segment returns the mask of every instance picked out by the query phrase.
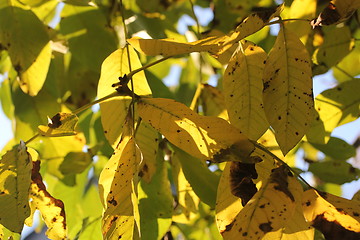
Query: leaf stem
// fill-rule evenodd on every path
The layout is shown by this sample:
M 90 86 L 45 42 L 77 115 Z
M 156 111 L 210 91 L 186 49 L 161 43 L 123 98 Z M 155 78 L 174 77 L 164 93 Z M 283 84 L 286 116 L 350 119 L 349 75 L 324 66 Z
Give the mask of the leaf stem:
M 30 143 L 30 142 L 34 140 L 38 137 L 40 136 L 38 132 L 37 134 L 36 134 L 32 137 L 26 141 L 25 142 L 26 145 Z
M 195 93 L 191 103 L 190 105 L 190 109 L 194 111 L 195 108 L 198 100 L 200 96 L 202 89 L 202 85 L 200 82 L 198 85 Z
M 167 56 L 165 57 L 164 57 L 155 61 L 155 62 L 150 63 L 132 71 L 128 74 L 127 75 L 128 78 L 132 78 L 132 76 L 139 72 L 144 70 L 152 66 L 157 64 L 170 58 L 174 56 Z
M 77 114 L 96 104 L 99 103 L 100 103 L 108 99 L 119 95 L 117 94 L 119 93 L 115 92 L 113 93 L 112 93 L 104 97 L 87 104 L 77 109 L 72 112 L 73 114 Z
M 282 164 L 292 172 L 305 184 L 311 189 L 315 188 L 313 187 L 298 173 L 291 168 L 287 163 L 282 160 L 277 156 L 270 151 L 264 146 L 260 144 L 255 141 L 252 141 L 256 148 L 257 148 L 265 152 L 269 155 L 274 158 L 279 162 Z
M 305 21 L 309 22 L 313 21 L 308 19 L 294 18 L 290 18 L 288 19 L 281 19 L 271 22 L 270 22 L 265 25 L 271 25 L 285 22 L 290 21 Z

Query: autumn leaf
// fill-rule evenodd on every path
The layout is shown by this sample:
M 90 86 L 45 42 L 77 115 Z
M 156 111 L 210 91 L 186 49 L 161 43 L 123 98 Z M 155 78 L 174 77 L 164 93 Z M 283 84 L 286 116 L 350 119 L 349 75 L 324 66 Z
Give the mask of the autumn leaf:
M 116 149 L 113 155 L 107 163 L 100 175 L 99 182 L 99 189 L 103 205 L 105 210 L 102 221 L 102 230 L 104 239 L 112 239 L 117 238 L 131 239 L 137 236 L 137 226 L 139 218 L 138 216 L 137 193 L 136 195 L 138 169 L 141 159 L 141 153 L 133 138 L 130 136 L 127 130 L 120 143 Z
M 284 227 L 294 214 L 296 206 L 297 194 L 301 193 L 302 187 L 296 178 L 283 166 L 272 169 L 269 179 L 250 200 L 244 207 L 230 224 L 221 232 L 225 240 L 226 239 L 261 239 L 266 233 L 276 231 Z
M 29 195 L 29 190 L 31 182 L 31 178 L 32 160 L 25 144 L 22 140 L 20 144 L 15 146 L 12 150 L 7 152 L 0 160 L 0 205 L 3 206 L 0 212 L 0 223 L 13 232 L 20 233 L 23 228 L 25 219 L 30 215 L 30 209 L 28 201 Z
M 263 78 L 264 86 L 264 98 L 263 98 L 266 116 L 271 126 L 274 130 L 276 139 L 284 155 L 290 151 L 301 139 L 309 127 L 309 123 L 313 118 L 313 106 L 312 77 L 311 68 L 309 55 L 305 47 L 294 33 L 287 29 L 286 26 L 281 25 L 281 28 L 275 43 L 266 61 Z
M 67 239 L 67 233 L 66 218 L 65 214 L 64 205 L 62 201 L 51 196 L 43 182 L 42 177 L 39 172 L 40 170 L 40 160 L 37 159 L 39 157 L 35 157 L 37 160 L 33 162 L 33 168 L 31 178 L 32 180 L 30 193 L 30 197 L 32 200 L 31 205 L 32 203 L 33 207 L 39 210 L 44 221 L 47 227 L 46 235 L 51 239 L 58 240 L 62 240 Z
M 256 140 L 268 129 L 269 125 L 266 119 L 262 97 L 263 87 L 263 83 L 261 79 L 267 56 L 263 49 L 248 41 L 240 42 L 239 48 L 230 60 L 224 74 L 223 85 L 225 100 L 229 115 L 230 122 L 242 131 L 247 136 L 252 140 Z
M 311 22 L 311 24 L 313 27 L 326 25 L 337 24 L 346 20 L 351 17 L 356 10 L 360 7 L 360 1 L 358 0 L 332 0 L 324 10 L 320 13 L 318 17 Z
M 105 59 L 102 65 L 101 71 L 101 75 L 99 80 L 97 96 L 99 99 L 114 93 L 117 91 L 111 85 L 119 82 L 118 78 L 130 73 L 130 71 L 141 67 L 140 61 L 134 49 L 129 45 L 129 56 L 126 48 L 116 50 Z M 100 104 L 101 114 L 101 120 L 106 138 L 113 147 L 119 142 L 125 120 L 131 100 L 131 98 L 127 96 L 118 96 L 120 97 L 115 97 L 103 102 Z M 142 95 L 150 95 L 151 91 L 147 83 L 144 72 L 143 71 L 133 75 L 134 89 L 135 94 Z M 131 90 L 131 85 L 129 82 L 128 86 Z M 129 67 L 129 58 L 131 63 Z
M 48 126 L 41 125 L 37 127 L 40 134 L 41 135 L 47 137 L 56 137 L 67 136 L 76 135 L 75 129 L 79 119 L 78 118 L 75 114 L 69 113 L 58 113 L 52 117 L 49 121 L 49 122 Z
M 142 98 L 137 102 L 138 112 L 142 119 L 147 122 L 166 137 L 172 143 L 195 157 L 205 160 L 210 159 L 214 161 L 226 161 L 226 157 L 231 157 L 237 159 L 241 156 L 245 160 L 253 150 L 253 144 L 234 127 L 221 118 L 201 116 L 194 112 L 184 105 L 173 100 L 157 98 Z
M 304 215 L 307 221 L 312 223 L 311 224 L 323 233 L 326 239 L 332 240 L 339 239 L 347 239 L 352 240 L 359 239 L 360 235 L 360 203 L 357 201 L 352 201 L 327 193 L 314 190 L 316 189 L 311 189 L 304 192 L 302 202 Z

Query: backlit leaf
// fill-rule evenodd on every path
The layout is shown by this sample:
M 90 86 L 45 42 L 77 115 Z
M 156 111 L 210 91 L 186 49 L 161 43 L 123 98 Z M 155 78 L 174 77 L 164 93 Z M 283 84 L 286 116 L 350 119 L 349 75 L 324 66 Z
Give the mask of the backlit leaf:
M 143 156 L 143 160 L 141 165 L 141 169 L 139 173 L 139 176 L 148 183 L 151 181 L 152 177 L 155 173 L 157 168 L 157 160 L 158 148 L 160 140 L 161 139 L 159 133 L 155 130 L 149 125 L 147 123 L 141 122 L 137 130 L 135 138 L 138 145 L 141 150 Z
M 152 56 L 161 55 L 165 57 L 168 56 L 172 56 L 194 52 L 208 51 L 213 52 L 217 51 L 218 46 L 216 43 L 216 39 L 211 39 L 210 45 L 204 41 L 202 42 L 192 42 L 188 43 L 184 42 L 178 42 L 172 39 L 148 39 L 132 38 L 127 40 L 135 49 L 144 54 L 148 56 Z
M 276 139 L 284 155 L 290 151 L 301 139 L 304 135 L 309 126 L 309 122 L 313 119 L 313 104 L 312 81 L 312 76 L 309 56 L 307 50 L 295 34 L 282 25 L 275 44 L 266 61 L 263 78 L 264 84 L 264 102 L 265 112 L 268 120 L 275 133 Z
M 40 135 L 48 137 L 58 137 L 63 136 L 76 135 L 75 129 L 79 119 L 78 118 L 75 114 L 69 113 L 58 113 L 50 119 L 49 122 L 48 126 L 40 125 L 38 128 Z
M 354 240 L 359 239 L 360 235 L 360 202 L 348 200 L 331 194 L 310 189 L 304 192 L 303 197 L 303 210 L 306 220 L 323 233 L 326 238 L 331 240 L 340 239 L 349 239 Z
M 161 133 L 172 143 L 195 157 L 205 160 L 210 159 L 217 161 L 225 161 L 229 158 L 237 159 L 240 157 L 246 158 L 253 150 L 253 144 L 234 127 L 222 119 L 214 117 L 201 116 L 194 112 L 184 105 L 173 100 L 157 98 L 143 98 L 137 102 L 138 112 L 142 119 L 147 122 L 153 127 Z
M 106 17 L 98 7 L 94 6 L 78 6 L 66 4 L 65 5 L 61 12 L 60 31 L 68 41 L 69 45 L 69 49 L 72 53 L 72 57 L 76 58 L 80 62 L 94 71 L 99 72 L 102 61 L 112 52 L 116 50 L 117 46 L 117 40 L 114 32 L 110 28 L 106 27 L 108 23 Z
M 314 18 L 316 13 L 317 1 L 315 0 L 294 0 L 291 5 L 290 8 L 289 14 L 286 18 L 303 19 L 310 19 Z M 287 26 L 290 30 L 294 31 L 304 44 L 306 43 L 310 33 L 312 29 L 311 30 L 311 25 L 306 21 L 292 21 L 287 24 Z
M 101 119 L 105 135 L 110 144 L 113 146 L 118 143 L 123 129 L 123 125 L 128 111 L 129 105 L 131 101 L 130 97 L 122 96 L 118 96 L 100 104 L 101 115 Z M 127 50 L 125 49 L 119 49 L 108 56 L 102 64 L 101 73 L 98 86 L 98 99 L 99 99 L 117 91 L 111 85 L 118 82 L 118 78 L 122 77 L 130 72 Z M 144 72 L 142 71 L 134 75 L 133 79 L 134 85 L 134 92 L 139 95 L 150 95 L 151 91 L 147 83 Z M 133 48 L 129 46 L 131 69 L 133 70 L 141 67 L 140 61 L 136 53 Z M 128 87 L 131 89 L 130 82 Z
M 142 239 L 159 239 L 163 237 L 168 230 L 172 222 L 173 204 L 173 198 L 171 190 L 170 182 L 169 182 L 167 165 L 165 161 L 162 152 L 158 152 L 156 162 L 157 165 L 156 172 L 154 173 L 150 183 L 146 183 L 145 181 L 141 181 L 138 190 L 139 202 L 140 224 L 141 235 Z
M 315 102 L 315 107 L 319 115 L 319 119 L 314 123 L 312 127 L 317 128 L 321 127 L 322 123 L 324 125 L 327 142 L 329 140 L 328 136 L 334 129 L 336 127 L 352 121 L 356 120 L 359 114 L 360 96 L 357 90 L 360 86 L 360 79 L 355 79 L 340 84 L 336 87 L 325 91 L 316 97 Z
M 268 182 L 265 182 L 259 190 L 245 206 L 235 218 L 222 232 L 224 239 L 261 239 L 266 233 L 276 231 L 285 226 L 287 222 L 291 219 L 295 211 L 296 205 L 296 200 L 299 199 L 299 195 L 302 191 L 302 187 L 298 181 L 289 171 L 282 166 L 273 169 Z
M 255 13 L 246 18 L 240 23 L 232 34 L 219 37 L 213 36 L 193 42 L 184 43 L 186 42 L 180 42 L 170 39 L 147 39 L 133 38 L 127 40 L 134 48 L 148 56 L 154 56 L 158 55 L 167 56 L 172 56 L 194 52 L 206 51 L 212 53 L 210 54 L 218 55 L 229 49 L 232 45 L 244 38 L 258 31 L 262 28 L 273 18 L 279 15 L 284 5 L 281 5 L 275 9 L 263 12 Z
M 60 164 L 59 169 L 64 175 L 69 174 L 75 174 L 82 173 L 92 162 L 91 156 L 89 153 L 85 152 L 69 152 L 65 157 L 63 162 Z
M 122 139 L 119 145 L 101 173 L 99 180 L 99 189 L 102 202 L 105 210 L 102 221 L 102 230 L 104 239 L 117 239 L 121 238 L 128 239 L 132 239 L 138 235 L 135 220 L 137 220 L 136 213 L 138 214 L 137 205 L 137 194 L 136 196 L 138 166 L 141 160 L 141 153 L 133 138 L 126 134 Z
M 324 41 L 322 45 L 314 52 L 313 57 L 313 61 L 318 65 L 323 65 L 329 68 L 335 65 L 341 61 L 344 57 L 350 53 L 354 46 L 354 40 L 350 31 L 350 28 L 346 26 L 339 28 L 333 26 L 333 27 L 324 28 Z
M 20 86 L 23 91 L 31 96 L 35 96 L 41 89 L 45 81 L 51 58 L 51 52 L 49 38 L 43 24 L 32 11 L 10 6 L 0 9 L 0 43 L 2 47 L 8 50 L 12 63 L 20 78 Z
M 224 74 L 223 85 L 225 100 L 228 111 L 230 122 L 242 131 L 247 136 L 252 140 L 256 140 L 268 129 L 269 125 L 266 119 L 263 103 L 262 95 L 263 89 L 262 75 L 267 55 L 261 48 L 250 42 L 244 41 L 230 60 Z
M 19 234 L 23 227 L 25 219 L 30 215 L 30 209 L 28 201 L 29 195 L 29 190 L 31 182 L 31 176 L 32 162 L 31 157 L 27 150 L 26 144 L 22 141 L 10 151 L 3 155 L 0 161 L 0 204 L 3 208 L 0 212 L 0 223 L 8 229 Z
M 47 190 L 43 182 L 42 177 L 39 172 L 40 168 L 40 162 L 37 158 L 37 160 L 33 162 L 33 168 L 31 177 L 32 181 L 30 192 L 30 196 L 32 200 L 31 204 L 40 211 L 42 217 L 47 227 L 46 235 L 51 239 L 58 240 L 62 240 L 67 239 L 67 234 L 66 219 L 65 214 L 64 205 L 62 201 L 51 196 Z
M 219 182 L 218 186 L 216 204 L 216 221 L 220 232 L 224 232 L 228 226 L 232 223 L 238 214 L 244 207 L 242 203 L 245 203 L 252 198 L 255 193 L 254 189 L 250 191 L 250 187 L 253 188 L 253 183 L 256 184 L 257 189 L 264 185 L 269 178 L 272 169 L 276 166 L 274 159 L 260 150 L 256 149 L 252 156 L 258 158 L 262 157 L 262 162 L 255 164 L 245 164 L 241 163 L 227 162 Z M 252 169 L 252 173 L 248 171 Z M 255 177 L 257 173 L 258 177 Z M 245 181 L 241 184 L 244 179 Z

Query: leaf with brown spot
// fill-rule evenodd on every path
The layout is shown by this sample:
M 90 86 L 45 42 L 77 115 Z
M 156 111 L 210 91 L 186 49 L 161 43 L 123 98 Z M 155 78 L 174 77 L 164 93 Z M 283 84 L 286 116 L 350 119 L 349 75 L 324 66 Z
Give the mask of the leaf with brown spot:
M 249 156 L 254 148 L 253 144 L 235 127 L 224 120 L 216 117 L 202 116 L 193 111 L 181 103 L 169 99 L 153 98 L 142 98 L 137 102 L 138 112 L 141 118 L 148 123 L 162 134 L 172 143 L 195 157 L 205 160 L 211 160 L 218 162 L 227 161 L 233 159 L 236 161 L 247 161 Z
M 263 49 L 248 41 L 241 42 L 236 52 L 230 60 L 224 74 L 223 85 L 226 106 L 227 106 L 230 122 L 238 128 L 252 140 L 257 140 L 269 127 L 265 114 L 262 96 L 263 88 L 262 76 L 267 56 Z
M 116 239 L 120 236 L 125 239 L 133 239 L 137 234 L 135 230 L 139 220 L 136 189 L 139 166 L 142 156 L 134 138 L 130 136 L 129 126 L 128 122 L 125 126 L 127 130 L 125 131 L 121 141 L 109 161 L 108 161 L 100 175 L 99 182 L 99 189 L 101 198 L 105 211 L 102 220 L 102 231 L 105 239 Z
M 284 155 L 286 155 L 302 138 L 309 127 L 309 123 L 313 120 L 313 114 L 314 108 L 312 88 L 312 74 L 309 54 L 305 47 L 296 35 L 281 24 L 280 32 L 266 62 L 263 78 L 264 83 L 268 83 L 268 87 L 264 89 L 264 94 L 263 98 L 266 116 L 275 133 L 276 139 Z
M 265 181 L 259 190 L 232 221 L 233 226 L 230 231 L 222 231 L 223 239 L 261 239 L 266 233 L 276 231 L 284 227 L 294 214 L 296 206 L 296 200 L 300 199 L 299 195 L 302 191 L 302 187 L 298 181 L 284 166 L 281 166 L 273 169 L 267 181 Z
M 46 234 L 50 239 L 59 240 L 67 239 L 67 234 L 66 219 L 64 205 L 62 201 L 51 196 L 47 190 L 39 171 L 40 169 L 40 161 L 38 158 L 37 154 L 33 152 L 32 157 L 37 160 L 33 162 L 33 168 L 31 177 L 32 181 L 30 192 L 30 197 L 32 200 L 31 205 L 32 203 L 33 207 L 39 210 L 46 225 L 48 229 L 46 232 Z
M 313 188 L 304 192 L 303 199 L 303 210 L 306 220 L 312 224 L 317 229 L 323 233 L 326 239 L 334 240 L 337 239 L 348 239 L 355 240 L 360 238 L 360 202 L 346 199 L 327 193 L 314 190 Z
M 345 21 L 352 16 L 355 11 L 360 7 L 360 1 L 358 0 L 332 0 L 328 5 L 319 15 L 316 19 L 312 20 L 311 24 L 313 27 L 320 26 L 335 24 Z
M 0 212 L 0 224 L 13 232 L 20 233 L 23 228 L 25 219 L 30 215 L 30 209 L 28 201 L 29 191 L 31 180 L 32 159 L 25 144 L 22 140 L 20 144 L 15 146 L 14 148 L 3 155 L 0 160 L 0 205 L 2 209 Z
M 38 126 L 38 131 L 40 135 L 48 137 L 56 137 L 67 136 L 76 135 L 76 134 L 75 130 L 79 119 L 78 118 L 75 114 L 69 113 L 58 113 L 52 117 L 49 121 L 48 127 L 43 125 Z
M 219 231 L 222 232 L 230 228 L 231 224 L 234 223 L 234 219 L 243 208 L 242 199 L 237 196 L 233 195 L 234 189 L 230 186 L 233 185 L 234 186 L 239 178 L 239 171 L 243 175 L 245 175 L 246 170 L 241 168 L 240 169 L 241 165 L 235 165 L 237 169 L 234 172 L 234 167 L 230 167 L 237 163 L 235 163 L 228 162 L 225 167 L 220 179 L 218 186 L 216 204 L 216 220 L 218 227 Z M 262 158 L 263 161 L 255 164 L 255 170 L 249 165 L 252 173 L 246 173 L 246 175 L 250 176 L 250 180 L 255 184 L 257 189 L 259 189 L 269 177 L 272 169 L 275 167 L 275 163 L 274 159 L 267 155 L 261 150 L 255 148 L 255 152 L 251 156 L 257 158 Z M 249 195 L 243 192 L 239 195 L 251 196 Z M 258 176 L 255 180 L 251 177 L 256 177 L 256 173 Z

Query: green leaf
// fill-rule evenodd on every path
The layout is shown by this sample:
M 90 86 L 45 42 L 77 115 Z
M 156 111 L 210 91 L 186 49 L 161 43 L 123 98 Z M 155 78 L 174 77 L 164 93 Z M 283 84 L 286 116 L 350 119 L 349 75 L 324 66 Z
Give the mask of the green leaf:
M 38 127 L 39 134 L 46 137 L 56 137 L 67 136 L 76 135 L 75 129 L 77 125 L 79 119 L 78 118 L 75 114 L 69 113 L 58 113 L 52 117 L 49 121 L 48 126 L 41 125 L 39 126 Z
M 346 26 L 339 28 L 334 26 L 332 27 L 324 28 L 324 43 L 314 52 L 313 57 L 313 61 L 318 65 L 323 65 L 329 68 L 335 65 L 341 61 L 346 55 L 350 53 L 350 52 L 354 46 L 354 41 L 351 35 L 350 28 Z
M 340 160 L 346 160 L 356 155 L 356 151 L 354 147 L 343 140 L 335 137 L 330 137 L 330 140 L 326 143 L 328 144 L 322 144 L 312 143 L 310 142 L 314 147 L 333 159 Z
M 358 179 L 360 175 L 360 170 L 355 168 L 350 164 L 344 161 L 322 161 L 324 162 L 319 162 L 311 163 L 308 170 L 315 174 L 318 177 L 323 181 L 325 182 L 338 184 L 342 184 L 353 181 Z
M 267 55 L 261 48 L 250 42 L 245 41 L 240 43 L 240 45 L 236 52 L 230 60 L 228 65 L 224 73 L 223 86 L 226 104 L 228 111 L 230 122 L 242 131 L 248 137 L 253 140 L 257 140 L 270 127 L 266 119 L 262 97 L 263 88 L 262 75 Z
M 266 61 L 263 78 L 264 84 L 264 102 L 265 112 L 268 120 L 275 133 L 276 139 L 284 155 L 286 155 L 302 138 L 309 127 L 309 122 L 313 121 L 313 106 L 312 77 L 311 68 L 309 55 L 305 47 L 295 34 L 281 24 L 281 28 L 277 38 L 275 44 Z
M 325 140 L 325 144 L 329 139 L 329 135 L 336 127 L 355 120 L 358 118 L 359 112 L 360 96 L 357 90 L 360 86 L 360 79 L 355 79 L 350 81 L 344 82 L 333 88 L 325 91 L 316 97 L 315 102 L 315 107 L 319 115 L 319 116 L 313 124 L 310 131 L 315 131 L 319 128 L 324 127 L 325 131 L 321 137 Z
M 153 98 L 142 98 L 137 102 L 138 112 L 141 118 L 165 136 L 171 143 L 197 158 L 204 160 L 213 160 L 217 162 L 221 162 L 231 159 L 238 159 L 242 156 L 245 161 L 253 150 L 253 144 L 234 127 L 224 120 L 219 118 L 206 116 L 201 116 L 194 112 L 184 105 L 169 99 Z
M 20 86 L 23 91 L 29 95 L 34 96 L 38 94 L 44 84 L 50 63 L 51 57 L 51 50 L 48 36 L 43 24 L 32 11 L 10 6 L 0 9 L 0 43 L 2 47 L 8 50 L 12 63 L 20 78 Z
M 203 202 L 207 204 L 212 208 L 215 208 L 215 203 L 216 197 L 217 187 L 219 183 L 219 177 L 214 173 L 210 171 L 204 161 L 193 157 L 187 153 L 176 147 L 172 146 L 175 150 L 172 158 L 176 158 L 181 164 L 182 170 L 184 174 L 186 179 L 190 184 L 193 190 L 200 199 Z
M 131 65 L 131 69 L 137 69 L 141 67 L 140 61 L 136 53 L 133 48 L 129 46 L 129 51 L 130 55 L 128 56 L 126 48 L 117 50 L 108 56 L 102 64 L 101 73 L 98 86 L 98 99 L 105 97 L 117 91 L 111 85 L 118 82 L 118 78 L 122 77 L 130 72 L 129 62 L 128 58 L 130 59 Z M 130 97 L 122 96 L 118 96 L 100 104 L 101 115 L 101 119 L 105 135 L 107 139 L 112 146 L 116 145 L 119 141 L 120 136 L 122 132 L 125 119 L 128 112 L 129 105 L 131 101 Z M 151 91 L 147 83 L 143 70 L 132 77 L 134 84 L 134 92 L 138 95 L 150 95 Z M 131 88 L 130 82 L 128 87 Z
M 173 196 L 172 196 L 170 183 L 168 177 L 168 172 L 167 165 L 164 159 L 162 152 L 157 153 L 156 163 L 157 165 L 156 171 L 153 176 L 151 182 L 147 183 L 141 180 L 138 191 L 140 222 L 140 230 L 142 235 L 142 239 L 161 239 L 168 230 L 172 222 L 173 202 Z
M 60 31 L 69 42 L 69 47 L 73 57 L 86 66 L 96 72 L 99 72 L 102 61 L 112 52 L 117 48 L 117 40 L 114 32 L 109 28 L 105 28 L 108 24 L 106 17 L 98 7 L 90 6 L 76 6 L 67 4 L 61 12 Z
M 19 145 L 15 146 L 12 150 L 7 152 L 0 160 L 0 205 L 3 206 L 0 212 L 0 223 L 13 232 L 20 233 L 23 227 L 25 219 L 30 215 L 29 198 L 29 190 L 31 182 L 31 178 L 32 160 L 30 155 L 27 151 L 25 143 L 21 141 Z
M 59 169 L 60 170 L 62 174 L 66 175 L 67 174 L 76 174 L 81 173 L 93 162 L 89 153 L 81 152 L 70 152 L 65 156 L 64 161 L 60 164 Z

